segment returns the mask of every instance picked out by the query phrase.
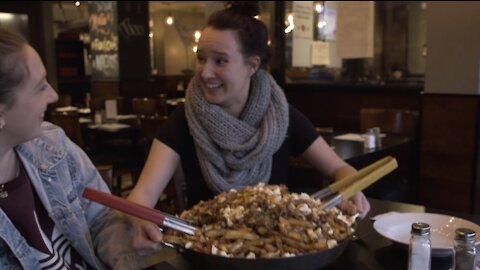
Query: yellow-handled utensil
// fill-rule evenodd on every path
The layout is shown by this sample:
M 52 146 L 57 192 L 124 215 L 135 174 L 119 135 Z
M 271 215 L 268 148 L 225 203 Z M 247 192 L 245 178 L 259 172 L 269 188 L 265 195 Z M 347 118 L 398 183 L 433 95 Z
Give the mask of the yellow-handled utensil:
M 333 183 L 327 187 L 311 195 L 313 198 L 322 200 L 331 196 L 336 195 L 325 202 L 322 206 L 323 209 L 328 209 L 352 197 L 353 195 L 369 186 L 398 167 L 395 157 L 387 156 L 363 168 L 357 172 L 340 180 Z

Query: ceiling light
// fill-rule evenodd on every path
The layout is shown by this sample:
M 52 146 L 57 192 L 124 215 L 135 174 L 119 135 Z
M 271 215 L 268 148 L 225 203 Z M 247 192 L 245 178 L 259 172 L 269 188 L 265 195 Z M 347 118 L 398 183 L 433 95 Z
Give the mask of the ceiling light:
M 166 19 L 166 23 L 169 25 L 172 25 L 174 23 L 174 19 L 173 16 L 169 15 Z

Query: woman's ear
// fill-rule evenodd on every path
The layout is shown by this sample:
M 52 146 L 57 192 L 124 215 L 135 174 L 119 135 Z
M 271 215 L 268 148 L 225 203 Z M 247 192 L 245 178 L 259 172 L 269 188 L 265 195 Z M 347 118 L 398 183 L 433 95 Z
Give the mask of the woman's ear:
M 5 120 L 5 113 L 4 113 L 6 109 L 6 106 L 4 104 L 0 104 L 0 130 L 4 127 L 6 123 Z
M 2 130 L 6 123 L 5 124 L 5 119 L 2 113 L 0 111 L 0 131 Z
M 259 69 L 261 62 L 261 60 L 259 56 L 250 56 L 248 59 L 248 64 L 251 68 L 250 76 L 251 76 Z

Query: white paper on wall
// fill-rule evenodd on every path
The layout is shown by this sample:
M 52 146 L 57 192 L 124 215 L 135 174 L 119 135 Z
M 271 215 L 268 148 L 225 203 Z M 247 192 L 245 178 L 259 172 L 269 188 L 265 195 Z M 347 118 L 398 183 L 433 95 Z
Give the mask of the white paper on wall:
M 312 65 L 329 65 L 330 63 L 330 53 L 329 44 L 328 42 L 320 41 L 313 41 L 312 44 Z
M 349 58 L 364 58 L 373 57 L 374 53 L 374 1 L 356 1 L 352 2 L 348 1 L 342 1 L 337 3 L 337 10 L 336 49 L 337 57 L 348 59 Z
M 312 10 L 313 6 L 313 1 L 293 1 L 293 9 L 294 23 L 295 27 L 292 33 L 293 34 L 292 47 L 292 67 L 311 67 L 311 44 L 313 40 L 313 14 Z

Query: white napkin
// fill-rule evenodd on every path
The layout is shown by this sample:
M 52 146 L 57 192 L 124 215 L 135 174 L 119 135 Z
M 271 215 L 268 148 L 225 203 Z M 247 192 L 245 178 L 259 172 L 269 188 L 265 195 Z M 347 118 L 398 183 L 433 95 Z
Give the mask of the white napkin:
M 363 139 L 362 134 L 352 133 L 345 133 L 347 134 L 338 135 L 333 138 L 340 140 L 357 141 L 362 142 L 364 141 L 364 137 Z
M 115 119 L 117 116 L 117 101 L 113 99 L 111 100 L 105 100 L 105 115 L 106 119 Z

